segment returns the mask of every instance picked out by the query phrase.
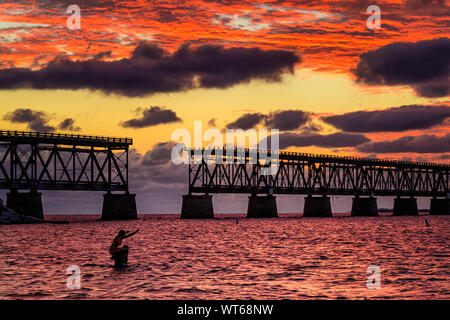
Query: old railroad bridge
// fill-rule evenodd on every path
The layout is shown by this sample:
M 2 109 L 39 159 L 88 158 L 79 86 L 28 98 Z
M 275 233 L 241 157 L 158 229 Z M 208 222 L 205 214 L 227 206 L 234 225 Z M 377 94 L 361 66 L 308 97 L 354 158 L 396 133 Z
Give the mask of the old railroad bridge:
M 330 201 L 330 195 L 342 195 L 353 196 L 351 212 L 354 216 L 378 216 L 377 196 L 395 196 L 393 215 L 418 215 L 417 197 L 430 197 L 430 214 L 450 214 L 449 165 L 443 164 L 361 158 L 288 152 L 279 151 L 276 161 L 266 162 L 266 154 L 254 150 L 234 149 L 220 149 L 208 150 L 208 157 L 197 157 L 205 153 L 205 149 L 188 149 L 189 193 L 183 196 L 181 218 L 214 218 L 212 193 L 238 193 L 249 194 L 247 217 L 278 217 L 275 194 L 291 194 L 306 195 L 303 216 L 322 217 L 332 216 Z M 102 219 L 108 220 L 137 218 L 135 195 L 129 192 L 128 169 L 128 152 L 133 140 L 128 138 L 115 138 L 69 134 L 11 131 L 0 130 L 0 188 L 10 190 L 7 196 L 7 206 L 21 213 L 43 218 L 43 211 L 40 190 L 66 190 L 105 191 L 103 202 Z M 269 175 L 263 173 L 264 168 L 275 165 L 276 169 Z

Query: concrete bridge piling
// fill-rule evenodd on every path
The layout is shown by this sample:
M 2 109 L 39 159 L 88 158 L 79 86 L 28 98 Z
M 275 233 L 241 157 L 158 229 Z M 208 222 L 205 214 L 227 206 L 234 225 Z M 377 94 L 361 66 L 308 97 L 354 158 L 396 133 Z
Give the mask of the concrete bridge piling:
M 188 194 L 183 196 L 181 219 L 205 219 L 214 218 L 214 213 L 212 199 L 212 195 L 207 194 L 199 195 Z M 247 218 L 271 218 L 278 217 L 276 198 L 274 195 L 260 195 L 252 194 L 248 197 Z M 318 196 L 308 195 L 305 199 L 303 217 L 332 217 L 331 202 L 328 195 Z M 378 216 L 377 198 L 372 196 L 355 196 L 352 200 L 351 216 L 360 216 L 373 217 Z M 393 216 L 418 216 L 417 199 L 413 197 L 396 197 L 394 200 Z M 450 215 L 450 198 L 432 198 L 430 204 L 430 215 Z M 129 219 L 129 216 L 125 215 L 122 219 Z
M 417 216 L 418 212 L 417 199 L 413 197 L 404 198 L 398 197 L 397 196 L 394 200 L 393 216 Z
M 351 216 L 378 216 L 377 197 L 395 197 L 393 216 L 409 215 L 418 216 L 417 197 L 433 197 L 430 206 L 430 214 L 450 214 L 450 178 L 450 164 L 392 160 L 306 153 L 275 150 L 271 152 L 270 176 L 262 167 L 261 162 L 266 163 L 268 154 L 259 150 L 235 148 L 198 149 L 187 149 L 190 161 L 188 167 L 189 179 L 189 193 L 221 194 L 229 193 L 250 195 L 247 212 L 247 217 L 262 217 L 277 216 L 275 195 L 306 195 L 303 213 L 304 217 L 332 217 L 329 195 L 354 196 L 351 212 Z M 196 157 L 201 152 L 208 161 L 197 161 Z M 273 196 L 255 196 L 269 193 Z
M 430 210 L 429 214 L 432 215 L 450 215 L 450 198 L 439 198 L 433 197 L 430 202 Z
M 277 206 L 276 201 L 276 197 L 272 195 L 259 196 L 255 194 L 253 194 L 249 197 L 247 214 L 247 218 L 269 218 L 278 217 Z
M 20 214 L 26 215 L 41 219 L 44 219 L 43 209 L 41 197 L 41 193 L 34 190 L 27 192 L 20 192 L 16 190 L 11 190 L 7 195 L 6 206 L 11 209 Z
M 183 195 L 181 215 L 181 219 L 207 219 L 214 218 L 214 212 L 212 200 L 212 195 L 207 194 L 201 195 L 186 194 L 188 195 Z
M 308 195 L 305 199 L 303 214 L 304 217 L 331 217 L 332 215 L 331 205 L 329 196 L 324 195 L 320 197 L 313 197 L 312 195 Z
M 114 194 L 109 192 L 104 194 L 101 220 L 120 220 L 137 219 L 137 211 L 136 207 L 135 194 L 128 193 L 120 194 Z
M 378 216 L 378 212 L 377 201 L 375 197 L 362 197 L 356 196 L 352 199 L 352 203 L 351 216 Z

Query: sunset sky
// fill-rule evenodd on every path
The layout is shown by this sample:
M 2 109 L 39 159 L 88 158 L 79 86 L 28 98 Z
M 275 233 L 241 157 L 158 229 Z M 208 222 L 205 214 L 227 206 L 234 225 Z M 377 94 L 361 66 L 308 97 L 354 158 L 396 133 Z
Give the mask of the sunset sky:
M 248 2 L 229 0 L 177 1 L 114 1 L 110 0 L 66 1 L 7 1 L 0 1 L 0 125 L 1 129 L 66 132 L 134 138 L 130 182 L 133 191 L 137 194 L 139 212 L 179 212 L 182 193 L 187 191 L 185 168 L 172 165 L 168 158 L 171 133 L 177 128 L 192 130 L 194 120 L 202 120 L 204 128 L 275 128 L 280 130 L 280 146 L 292 151 L 440 162 L 450 162 L 450 107 L 449 103 L 450 65 L 450 9 L 446 0 L 349 1 L 274 1 Z M 54 192 L 46 194 L 44 211 L 56 213 L 62 205 L 53 204 L 63 196 L 69 204 L 78 202 L 79 196 Z M 81 30 L 68 30 L 66 8 L 74 3 L 81 7 Z M 368 30 L 366 8 L 375 3 L 381 8 L 381 29 Z M 75 212 L 98 212 L 98 195 L 88 195 L 86 203 L 76 206 Z M 280 211 L 293 212 L 298 205 L 280 207 Z M 240 210 L 222 205 L 216 212 Z

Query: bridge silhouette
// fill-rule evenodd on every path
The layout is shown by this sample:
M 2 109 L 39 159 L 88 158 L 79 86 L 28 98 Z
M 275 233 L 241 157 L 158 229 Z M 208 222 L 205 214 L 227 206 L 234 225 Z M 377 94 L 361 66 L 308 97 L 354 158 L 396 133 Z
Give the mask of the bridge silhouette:
M 247 217 L 278 217 L 275 194 L 293 194 L 306 195 L 303 215 L 315 217 L 332 216 L 330 195 L 353 195 L 351 214 L 355 216 L 377 216 L 378 212 L 376 196 L 395 196 L 393 215 L 418 215 L 417 197 L 430 197 L 430 214 L 450 214 L 449 179 L 450 165 L 443 164 L 323 155 L 280 151 L 270 162 L 267 157 L 276 155 L 269 152 L 237 148 L 231 149 L 188 149 L 189 193 L 183 196 L 181 218 L 214 218 L 214 213 L 211 193 L 249 193 Z M 137 218 L 135 194 L 129 193 L 128 168 L 128 151 L 133 142 L 131 138 L 117 138 L 70 134 L 0 130 L 0 189 L 9 189 L 6 205 L 19 213 L 44 218 L 40 190 L 93 191 L 105 191 L 101 218 L 107 220 L 132 219 Z M 264 171 L 269 168 L 276 168 L 270 175 Z
M 137 218 L 135 194 L 129 194 L 128 181 L 128 151 L 133 142 L 130 138 L 116 138 L 70 134 L 0 130 L 0 188 L 12 190 L 7 194 L 7 206 L 20 213 L 43 218 L 41 195 L 37 190 L 67 190 L 106 191 L 103 202 L 102 219 Z M 110 193 L 113 191 L 122 191 L 124 194 Z M 25 189 L 30 192 L 18 192 Z
M 450 165 L 420 162 L 388 160 L 328 155 L 322 155 L 280 151 L 272 163 L 261 161 L 269 158 L 270 153 L 254 150 L 236 149 L 231 150 L 227 149 L 189 149 L 189 194 L 183 197 L 182 218 L 205 217 L 214 217 L 211 193 L 250 193 L 247 217 L 274 217 L 278 215 L 275 194 L 293 194 L 308 195 L 305 199 L 304 216 L 332 216 L 329 195 L 353 195 L 352 216 L 378 216 L 376 196 L 395 196 L 393 215 L 418 215 L 418 211 L 416 197 L 431 197 L 430 214 L 450 214 L 449 185 Z M 263 173 L 262 168 L 275 165 L 276 170 L 269 175 Z M 207 154 L 198 161 L 198 155 Z M 198 192 L 202 195 L 193 195 Z

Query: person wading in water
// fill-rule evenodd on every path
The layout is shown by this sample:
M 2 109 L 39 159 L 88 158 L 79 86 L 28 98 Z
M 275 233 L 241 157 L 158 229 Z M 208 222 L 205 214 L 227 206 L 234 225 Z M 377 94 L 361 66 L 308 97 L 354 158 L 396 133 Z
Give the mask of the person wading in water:
M 127 266 L 128 254 L 128 246 L 125 246 L 127 245 L 121 247 L 123 239 L 130 237 L 137 233 L 140 230 L 138 229 L 134 232 L 130 233 L 123 230 L 120 230 L 117 236 L 114 238 L 109 250 L 110 253 L 112 257 L 110 258 L 115 260 L 115 264 L 114 267 L 123 267 Z

